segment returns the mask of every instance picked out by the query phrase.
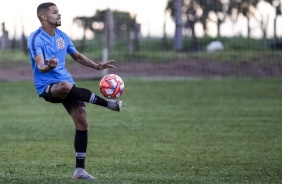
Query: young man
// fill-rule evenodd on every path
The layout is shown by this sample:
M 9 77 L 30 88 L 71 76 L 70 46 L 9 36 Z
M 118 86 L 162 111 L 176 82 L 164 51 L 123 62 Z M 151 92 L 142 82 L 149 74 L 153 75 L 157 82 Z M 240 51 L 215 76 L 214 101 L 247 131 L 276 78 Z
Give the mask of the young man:
M 101 98 L 87 89 L 76 87 L 73 79 L 70 73 L 65 68 L 65 61 L 67 52 L 76 61 L 81 64 L 94 69 L 101 70 L 108 68 L 116 68 L 112 63 L 116 61 L 112 61 L 102 62 L 98 64 L 88 58 L 77 51 L 69 37 L 56 27 L 61 26 L 61 15 L 57 7 L 54 3 L 41 3 L 37 9 L 37 15 L 41 23 L 41 27 L 30 35 L 28 39 L 28 48 L 34 76 L 34 81 L 35 87 L 40 97 L 44 98 L 47 102 L 56 103 L 62 103 L 75 123 L 76 131 L 74 141 L 74 146 L 76 153 L 76 168 L 72 178 L 77 179 L 96 179 L 84 170 L 88 136 L 87 134 L 88 126 L 88 121 L 86 115 L 86 108 L 84 102 L 86 102 L 102 106 L 115 111 L 121 111 L 121 101 L 112 101 Z

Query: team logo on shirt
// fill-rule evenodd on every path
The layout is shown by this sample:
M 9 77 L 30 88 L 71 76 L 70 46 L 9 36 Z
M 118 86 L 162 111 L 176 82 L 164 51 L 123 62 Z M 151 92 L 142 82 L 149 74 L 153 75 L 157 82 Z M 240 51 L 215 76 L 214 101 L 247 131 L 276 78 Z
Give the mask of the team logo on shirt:
M 59 49 L 63 49 L 64 47 L 64 42 L 63 38 L 58 38 L 56 41 Z

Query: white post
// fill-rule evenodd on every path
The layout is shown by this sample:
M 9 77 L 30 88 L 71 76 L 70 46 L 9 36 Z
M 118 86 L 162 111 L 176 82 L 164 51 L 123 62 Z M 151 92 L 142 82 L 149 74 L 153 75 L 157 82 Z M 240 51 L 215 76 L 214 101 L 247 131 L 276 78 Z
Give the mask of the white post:
M 113 15 L 111 10 L 109 9 L 106 10 L 105 25 L 103 41 L 103 46 L 104 44 L 103 50 L 102 61 L 105 62 L 109 60 L 109 52 L 110 52 L 113 40 L 113 29 L 114 31 L 113 25 L 114 27 L 113 19 Z M 102 76 L 104 76 L 108 74 L 108 69 L 104 69 L 106 70 L 102 70 Z
M 108 61 L 108 57 L 109 53 L 108 54 L 108 49 L 109 48 L 105 47 L 103 48 L 102 59 L 103 63 L 104 62 Z M 104 76 L 108 74 L 108 69 L 104 69 L 103 71 L 102 69 L 102 76 Z

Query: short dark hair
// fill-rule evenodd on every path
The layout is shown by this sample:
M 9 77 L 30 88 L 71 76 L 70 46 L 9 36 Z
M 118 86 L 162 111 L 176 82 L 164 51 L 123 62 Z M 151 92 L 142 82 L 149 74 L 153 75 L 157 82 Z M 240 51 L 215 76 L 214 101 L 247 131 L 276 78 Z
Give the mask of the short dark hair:
M 45 3 L 40 4 L 37 8 L 37 14 L 38 18 L 40 18 L 41 14 L 47 12 L 48 11 L 50 6 L 55 6 L 57 5 L 51 2 L 47 2 Z

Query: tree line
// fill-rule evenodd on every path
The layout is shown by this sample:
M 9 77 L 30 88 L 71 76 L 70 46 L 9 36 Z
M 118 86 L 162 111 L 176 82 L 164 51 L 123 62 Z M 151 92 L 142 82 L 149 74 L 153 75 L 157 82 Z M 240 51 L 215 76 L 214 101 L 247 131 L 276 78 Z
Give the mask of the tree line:
M 258 5 L 262 2 L 268 3 L 275 11 L 274 25 L 273 29 L 274 41 L 278 43 L 277 32 L 277 19 L 281 14 L 281 0 L 168 0 L 167 5 L 164 11 L 165 13 L 169 13 L 175 23 L 175 32 L 173 42 L 174 50 L 179 51 L 184 50 L 183 41 L 184 34 L 188 32 L 192 42 L 192 50 L 199 50 L 199 46 L 196 31 L 196 25 L 201 24 L 205 35 L 208 35 L 208 24 L 212 23 L 216 25 L 217 29 L 217 37 L 221 37 L 221 26 L 228 20 L 235 24 L 237 23 L 240 17 L 244 17 L 247 21 L 247 37 L 250 38 L 253 28 L 250 20 L 255 20 L 257 25 L 255 29 L 259 28 L 261 31 L 264 38 L 267 36 L 267 28 L 269 24 L 269 17 L 265 17 L 265 12 L 258 11 Z M 83 16 L 74 18 L 74 22 L 76 23 L 84 29 L 83 39 L 81 41 L 82 51 L 85 46 L 85 34 L 86 30 L 90 30 L 94 34 L 96 38 L 102 38 L 104 45 L 110 49 L 114 41 L 112 40 L 126 40 L 128 49 L 130 53 L 138 50 L 139 46 L 139 37 L 141 24 L 137 23 L 135 15 L 132 17 L 129 12 L 116 11 L 108 10 L 99 10 L 93 16 L 87 17 Z M 166 35 L 164 31 L 163 40 L 166 40 Z M 165 24 L 164 25 L 164 29 L 165 31 Z
M 261 30 L 265 39 L 267 33 L 268 17 L 265 19 L 261 13 L 259 18 L 257 12 L 258 8 L 258 4 L 263 1 L 268 4 L 272 6 L 275 10 L 274 29 L 274 38 L 277 42 L 277 17 L 281 15 L 281 0 L 168 0 L 167 6 L 165 11 L 169 12 L 175 23 L 174 49 L 178 51 L 183 50 L 183 32 L 188 30 L 191 34 L 191 36 L 193 43 L 193 49 L 197 50 L 198 48 L 195 26 L 199 22 L 202 26 L 205 34 L 207 34 L 207 26 L 208 22 L 214 22 L 217 26 L 217 36 L 220 37 L 221 36 L 220 27 L 226 20 L 228 18 L 235 23 L 238 21 L 238 17 L 241 16 L 245 17 L 247 21 L 247 34 L 248 38 L 250 37 L 252 28 L 250 22 L 251 19 L 253 18 L 258 21 Z M 216 20 L 212 19 L 210 15 L 216 16 Z

